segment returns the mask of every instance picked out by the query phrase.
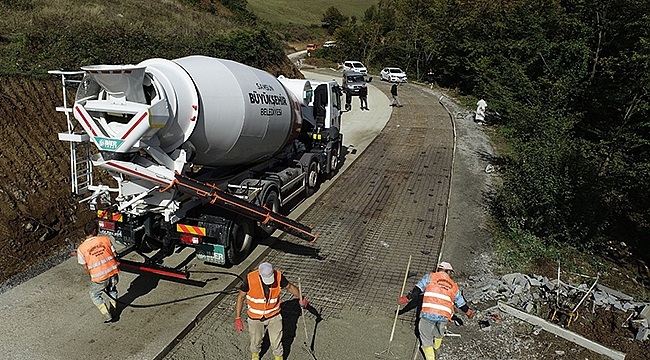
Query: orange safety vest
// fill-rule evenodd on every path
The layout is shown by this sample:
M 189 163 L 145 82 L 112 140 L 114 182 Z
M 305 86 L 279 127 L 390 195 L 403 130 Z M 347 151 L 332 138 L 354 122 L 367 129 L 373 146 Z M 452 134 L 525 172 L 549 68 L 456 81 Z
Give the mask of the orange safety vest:
M 246 295 L 248 307 L 248 317 L 254 319 L 270 318 L 280 313 L 280 296 L 281 292 L 280 281 L 282 276 L 280 270 L 274 270 L 275 282 L 270 287 L 268 300 L 265 296 L 262 281 L 258 269 L 249 273 L 247 277 L 249 286 L 249 290 Z
M 456 283 L 445 272 L 434 272 L 430 274 L 430 282 L 425 288 L 422 308 L 422 312 L 444 316 L 451 320 L 454 310 L 454 299 L 459 289 Z
M 78 250 L 81 254 L 86 262 L 87 268 L 91 277 L 91 281 L 96 282 L 101 282 L 111 277 L 119 272 L 118 263 L 114 255 L 111 242 L 108 236 L 97 236 L 86 240 L 80 245 Z

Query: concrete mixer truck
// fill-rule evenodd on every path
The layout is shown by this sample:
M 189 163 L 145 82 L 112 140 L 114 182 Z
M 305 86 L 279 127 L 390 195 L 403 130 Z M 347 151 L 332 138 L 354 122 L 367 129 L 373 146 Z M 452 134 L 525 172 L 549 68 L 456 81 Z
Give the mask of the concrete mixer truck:
M 164 266 L 164 259 L 180 247 L 194 247 L 197 259 L 217 264 L 237 264 L 247 256 L 256 237 L 267 236 L 277 228 L 309 241 L 317 239 L 310 228 L 279 213 L 283 206 L 299 196 L 310 196 L 322 181 L 336 172 L 341 154 L 341 89 L 335 80 L 322 82 L 273 76 L 267 72 L 232 61 L 201 56 L 190 56 L 173 60 L 149 59 L 135 65 L 99 65 L 82 67 L 80 71 L 49 71 L 62 79 L 64 105 L 56 110 L 65 113 L 68 129 L 59 134 L 59 139 L 70 143 L 72 192 L 98 212 L 100 232 L 112 235 L 125 246 L 120 255 L 132 252 L 142 255 L 141 269 L 172 276 L 186 276 Z M 92 173 L 97 168 L 105 170 L 113 180 L 101 184 Z M 71 83 L 77 86 L 74 104 L 68 105 L 66 89 Z

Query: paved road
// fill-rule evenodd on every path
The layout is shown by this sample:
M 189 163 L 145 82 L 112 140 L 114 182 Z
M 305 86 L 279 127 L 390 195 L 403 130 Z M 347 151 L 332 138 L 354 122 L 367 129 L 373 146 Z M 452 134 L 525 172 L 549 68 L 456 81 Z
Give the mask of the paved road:
M 121 272 L 119 285 L 120 301 L 129 307 L 122 309 L 120 321 L 110 324 L 103 324 L 99 313 L 89 300 L 87 273 L 71 259 L 0 295 L 0 338 L 0 359 L 52 359 L 63 360 L 111 358 L 120 359 L 153 359 L 171 344 L 175 344 L 177 337 L 192 328 L 194 323 L 205 316 L 208 309 L 217 304 L 223 297 L 221 293 L 238 282 L 238 277 L 257 264 L 258 259 L 269 250 L 269 245 L 261 245 L 256 248 L 246 262 L 228 269 L 207 266 L 199 262 L 190 261 L 193 279 L 208 282 L 204 287 L 195 287 L 162 280 L 150 275 L 140 275 Z M 390 115 L 387 97 L 379 90 L 371 86 L 369 97 L 372 112 L 361 112 L 356 104 L 352 111 L 344 115 L 342 130 L 344 134 L 344 145 L 348 151 L 342 169 L 347 169 L 362 153 L 387 122 Z M 320 191 L 293 211 L 291 217 L 296 217 L 311 205 L 335 181 L 327 181 Z M 166 265 L 175 266 L 189 259 L 190 255 L 187 251 L 178 254 L 167 260 Z M 325 75 L 319 74 L 308 74 L 308 78 L 329 79 L 339 77 L 334 73 Z M 301 249 L 304 245 L 299 242 L 295 248 Z M 323 236 L 330 229 L 322 229 Z M 346 173 L 341 171 L 338 176 Z
M 385 323 L 395 312 L 396 299 L 403 284 L 406 265 L 410 255 L 409 291 L 417 279 L 434 267 L 443 246 L 454 152 L 454 132 L 452 120 L 431 91 L 418 85 L 406 84 L 399 90 L 404 108 L 395 108 L 386 126 L 349 168 L 335 180 L 323 195 L 299 217 L 300 221 L 311 225 L 320 232 L 319 242 L 306 245 L 288 237 L 279 238 L 264 259 L 273 263 L 295 282 L 301 276 L 303 290 L 315 309 L 326 320 L 320 325 L 312 315 L 307 326 L 314 337 L 314 351 L 317 359 L 374 359 L 373 353 L 382 349 L 390 325 L 380 328 L 374 325 Z M 247 336 L 237 336 L 232 329 L 235 295 L 229 295 L 181 342 L 168 354 L 167 359 L 231 359 L 248 357 Z M 290 359 L 308 359 L 301 347 L 303 325 L 299 323 L 299 311 L 294 298 L 284 293 L 283 313 L 285 354 Z M 400 331 L 400 341 L 395 344 L 395 354 L 405 355 L 416 350 L 412 331 Z M 371 99 L 369 103 L 371 117 L 368 121 L 382 121 L 373 115 L 389 104 Z M 375 89 L 389 94 L 389 84 L 374 81 Z M 413 323 L 414 311 L 401 316 L 407 328 Z M 357 350 L 364 346 L 364 353 L 350 353 L 346 344 Z M 332 320 L 338 325 L 327 327 Z M 406 344 L 414 344 L 410 350 Z

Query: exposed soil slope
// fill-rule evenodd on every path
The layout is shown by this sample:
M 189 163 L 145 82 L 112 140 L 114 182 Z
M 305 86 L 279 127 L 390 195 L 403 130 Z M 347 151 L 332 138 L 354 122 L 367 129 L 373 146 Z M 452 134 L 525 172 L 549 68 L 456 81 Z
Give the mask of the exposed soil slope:
M 71 197 L 69 167 L 69 153 L 68 144 L 58 140 L 57 133 L 66 130 L 64 115 L 55 111 L 55 107 L 62 105 L 61 84 L 54 79 L 50 81 L 29 80 L 22 78 L 9 78 L 0 82 L 0 184 L 0 283 L 62 252 L 67 244 L 65 238 L 81 237 L 82 219 L 86 219 L 93 215 Z

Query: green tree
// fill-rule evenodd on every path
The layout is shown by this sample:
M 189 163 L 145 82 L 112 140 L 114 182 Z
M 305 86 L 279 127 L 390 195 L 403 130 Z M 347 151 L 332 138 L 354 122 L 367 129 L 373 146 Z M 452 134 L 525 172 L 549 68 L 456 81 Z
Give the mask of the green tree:
M 336 29 L 342 26 L 348 22 L 348 18 L 344 15 L 340 13 L 340 12 L 336 7 L 332 6 L 326 10 L 322 17 L 321 23 L 323 23 L 323 27 L 327 27 L 329 35 L 333 34 Z

